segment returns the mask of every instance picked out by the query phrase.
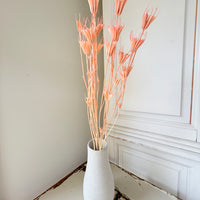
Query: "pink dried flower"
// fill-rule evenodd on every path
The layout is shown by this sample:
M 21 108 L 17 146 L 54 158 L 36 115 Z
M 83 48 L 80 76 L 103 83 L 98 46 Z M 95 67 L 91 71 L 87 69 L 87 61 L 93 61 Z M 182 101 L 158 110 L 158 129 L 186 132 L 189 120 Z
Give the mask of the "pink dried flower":
M 127 78 L 129 74 L 133 68 L 132 66 L 128 66 L 126 69 L 126 76 Z
M 148 28 L 150 24 L 154 21 L 158 14 L 158 9 L 156 8 L 157 9 L 152 9 L 149 13 L 149 9 L 147 8 L 144 13 L 143 15 L 142 22 L 142 29 L 144 30 Z
M 76 20 L 77 28 L 79 32 L 80 34 L 83 28 L 83 26 L 80 20 Z
M 99 0 L 88 0 L 89 5 L 90 9 L 91 12 L 93 16 L 96 16 L 98 9 Z
M 122 15 L 121 14 L 125 5 L 127 1 L 128 0 L 115 0 L 115 12 L 116 16 Z
M 95 28 L 95 33 L 97 37 L 103 28 L 104 26 L 104 24 L 100 23 L 99 23 Z
M 91 43 L 87 41 L 79 41 L 81 47 L 84 53 L 84 54 L 88 55 L 90 53 L 91 47 Z
M 115 26 L 108 26 L 109 31 L 111 35 L 111 40 L 114 41 L 118 41 L 119 39 L 120 34 L 124 27 L 125 26 L 119 25 Z
M 92 28 L 84 28 L 86 29 L 82 29 L 82 33 L 86 39 L 90 42 L 94 41 L 93 40 L 93 35 L 91 29 Z
M 136 52 L 138 49 L 143 43 L 146 38 L 146 32 L 143 36 L 141 35 L 138 37 L 131 32 L 130 36 L 131 46 L 131 50 L 129 51 L 134 52 Z
M 122 71 L 121 76 L 123 80 L 127 78 L 129 74 L 133 67 L 131 66 L 125 67 L 127 66 L 122 66 Z
M 115 41 L 111 42 L 107 42 L 107 40 L 105 43 L 107 56 L 110 57 L 112 57 L 115 51 L 117 42 Z
M 129 55 L 124 53 L 123 51 L 119 51 L 118 58 L 119 65 L 123 64 L 127 59 L 128 59 Z
M 88 0 L 90 10 L 92 14 L 90 22 L 86 18 L 82 24 L 79 17 L 76 23 L 79 34 L 79 39 L 83 79 L 87 92 L 87 97 L 86 102 L 88 109 L 88 117 L 93 143 L 94 149 L 101 150 L 104 146 L 106 140 L 116 122 L 119 115 L 119 112 L 122 106 L 127 78 L 133 68 L 133 63 L 138 49 L 144 41 L 146 37 L 146 30 L 156 17 L 157 13 L 157 9 L 153 10 L 149 13 L 147 8 L 145 11 L 142 21 L 142 29 L 141 34 L 138 35 L 130 34 L 131 49 L 126 53 L 121 50 L 118 53 L 118 62 L 115 62 L 117 58 L 116 51 L 118 40 L 119 42 L 120 35 L 124 27 L 121 25 L 120 16 L 121 15 L 127 0 L 115 0 L 115 12 L 116 16 L 115 24 L 107 27 L 111 35 L 111 40 L 110 42 L 103 40 L 105 42 L 99 42 L 99 35 L 104 27 L 102 18 L 98 19 L 96 16 L 98 8 L 99 0 Z M 103 86 L 100 87 L 99 72 L 98 54 L 104 45 L 106 49 L 106 57 Z M 114 98 L 115 103 L 110 106 L 111 98 Z M 102 98 L 98 98 L 100 94 Z M 101 92 L 101 87 L 104 90 Z

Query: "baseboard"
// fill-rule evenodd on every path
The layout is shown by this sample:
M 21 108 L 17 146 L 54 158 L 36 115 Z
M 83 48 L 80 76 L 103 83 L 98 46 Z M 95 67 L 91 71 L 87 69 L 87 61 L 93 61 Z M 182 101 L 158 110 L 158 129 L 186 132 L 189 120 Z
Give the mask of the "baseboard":
M 151 183 L 165 190 L 182 199 L 187 200 L 200 200 L 200 192 L 198 188 L 200 188 L 200 145 L 194 142 L 182 141 L 179 139 L 174 139 L 167 137 L 163 136 L 159 136 L 149 137 L 147 133 L 139 134 L 135 131 L 130 132 L 123 130 L 115 129 L 112 133 L 108 140 L 109 146 L 109 153 L 111 161 L 130 172 Z

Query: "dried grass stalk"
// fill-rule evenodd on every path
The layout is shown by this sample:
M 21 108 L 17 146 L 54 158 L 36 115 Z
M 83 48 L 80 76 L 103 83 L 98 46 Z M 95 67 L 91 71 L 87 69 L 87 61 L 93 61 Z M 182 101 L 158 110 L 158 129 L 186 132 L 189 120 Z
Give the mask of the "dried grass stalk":
M 76 21 L 79 34 L 79 39 L 81 59 L 82 66 L 83 80 L 86 88 L 87 94 L 86 102 L 87 106 L 88 118 L 92 138 L 94 142 L 94 149 L 101 150 L 104 146 L 106 140 L 117 120 L 122 106 L 127 79 L 133 68 L 133 64 L 137 51 L 146 39 L 146 30 L 156 17 L 158 13 L 158 9 L 151 9 L 147 8 L 144 13 L 142 18 L 141 33 L 138 35 L 130 33 L 130 49 L 127 53 L 122 50 L 117 51 L 117 45 L 122 31 L 124 27 L 121 23 L 120 17 L 127 0 L 115 0 L 115 25 L 109 25 L 108 28 L 111 37 L 110 41 L 99 42 L 99 35 L 104 27 L 103 20 L 96 17 L 98 8 L 99 0 L 88 0 L 91 13 L 91 22 L 87 19 L 81 22 L 80 17 Z M 99 86 L 98 61 L 97 56 L 103 46 L 106 48 L 106 64 L 104 74 L 103 91 L 100 92 Z M 114 105 L 111 109 L 110 100 L 114 100 Z M 114 63 L 116 56 L 118 56 L 118 62 Z M 98 97 L 101 93 L 101 98 Z

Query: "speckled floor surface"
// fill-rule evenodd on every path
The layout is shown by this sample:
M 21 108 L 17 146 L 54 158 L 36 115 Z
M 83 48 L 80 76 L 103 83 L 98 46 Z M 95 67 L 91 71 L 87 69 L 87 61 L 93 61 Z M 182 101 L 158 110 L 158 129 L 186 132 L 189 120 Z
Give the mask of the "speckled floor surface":
M 115 196 L 114 200 L 177 200 L 177 198 L 162 190 L 150 184 L 145 181 L 140 179 L 135 176 L 128 173 L 116 166 L 112 164 L 111 165 L 115 183 Z M 85 167 L 84 166 L 80 168 L 70 176 L 64 181 L 63 181 L 55 187 L 49 190 L 41 196 L 35 199 L 36 200 L 83 200 L 83 197 L 82 192 L 83 194 L 82 187 Z

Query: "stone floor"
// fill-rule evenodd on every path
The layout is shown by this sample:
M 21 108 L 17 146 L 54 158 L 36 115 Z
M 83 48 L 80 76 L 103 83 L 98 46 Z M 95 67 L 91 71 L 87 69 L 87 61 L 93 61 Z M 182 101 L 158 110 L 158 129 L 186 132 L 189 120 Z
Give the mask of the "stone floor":
M 177 200 L 177 198 L 162 190 L 131 174 L 112 164 L 111 166 L 115 182 L 115 196 L 114 200 Z M 84 175 L 85 167 L 84 165 L 77 169 L 74 173 L 62 180 L 42 195 L 34 200 L 83 200 L 82 191 L 82 187 Z

